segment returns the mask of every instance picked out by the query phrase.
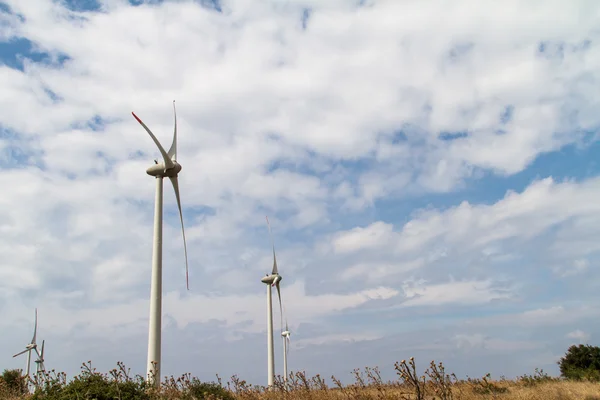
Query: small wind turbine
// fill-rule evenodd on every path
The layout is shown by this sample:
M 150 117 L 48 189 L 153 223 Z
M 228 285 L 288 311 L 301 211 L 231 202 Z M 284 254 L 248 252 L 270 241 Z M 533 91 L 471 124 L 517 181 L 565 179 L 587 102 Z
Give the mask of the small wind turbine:
M 283 341 L 283 353 L 284 375 L 284 382 L 287 382 L 288 376 L 288 372 L 287 357 L 289 350 L 289 345 L 291 332 L 289 330 L 287 320 L 287 316 L 286 319 L 285 331 L 281 332 L 281 334 Z
M 41 352 L 38 353 L 37 348 L 36 351 L 38 357 L 35 361 L 36 365 L 36 375 L 39 375 L 44 373 L 45 372 L 44 357 L 44 350 L 45 340 L 43 340 L 42 343 L 41 348 Z
M 42 343 L 41 348 L 41 352 L 38 352 L 36 347 L 35 351 L 38 357 L 35 361 L 36 365 L 35 385 L 39 388 L 43 380 L 45 371 L 44 358 L 44 350 L 45 340 L 43 340 Z
M 28 379 L 30 375 L 31 357 L 31 353 L 32 349 L 37 351 L 36 337 L 37 331 L 37 307 L 35 310 L 35 318 L 34 331 L 32 339 L 30 343 L 26 345 L 25 350 L 22 351 L 14 355 L 13 354 L 13 358 L 18 356 L 27 352 L 28 353 L 27 358 L 27 362 L 26 375 Z
M 271 289 L 273 285 L 276 287 L 278 295 L 281 315 L 283 315 L 282 308 L 280 287 L 279 283 L 282 279 L 282 276 L 278 272 L 273 238 L 270 225 L 267 216 L 266 218 L 272 243 L 273 253 L 273 266 L 271 274 L 262 278 L 261 281 L 267 285 L 267 339 L 268 377 L 268 387 L 272 387 L 274 383 L 274 354 L 273 331 L 272 295 Z
M 163 195 L 163 178 L 168 176 L 173 186 L 177 202 L 181 222 L 186 266 L 186 287 L 189 291 L 188 259 L 178 181 L 177 177 L 182 168 L 177 161 L 177 123 L 175 101 L 173 101 L 173 106 L 175 122 L 173 140 L 170 148 L 167 153 L 155 136 L 143 122 L 132 112 L 134 117 L 148 133 L 157 146 L 163 158 L 163 163 L 158 163 L 157 159 L 154 164 L 146 170 L 147 174 L 156 177 L 156 185 L 152 263 L 149 327 L 147 369 L 147 378 L 156 386 L 160 385 L 161 352 L 161 323 L 162 301 L 162 223 Z

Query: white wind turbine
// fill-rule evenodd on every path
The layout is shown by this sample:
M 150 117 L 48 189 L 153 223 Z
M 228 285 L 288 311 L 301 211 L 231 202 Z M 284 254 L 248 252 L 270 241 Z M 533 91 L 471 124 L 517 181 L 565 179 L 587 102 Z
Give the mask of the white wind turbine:
M 267 368 L 268 376 L 268 387 L 272 387 L 274 383 L 274 354 L 273 331 L 272 295 L 272 291 L 271 290 L 272 286 L 276 286 L 279 300 L 281 316 L 283 315 L 282 308 L 280 287 L 279 283 L 282 279 L 282 276 L 278 272 L 273 238 L 270 225 L 267 216 L 266 218 L 273 249 L 273 266 L 271 274 L 262 278 L 261 281 L 267 285 L 267 347 L 268 369 Z
M 283 342 L 283 364 L 284 374 L 284 382 L 287 382 L 288 376 L 288 371 L 287 356 L 289 351 L 290 337 L 291 333 L 288 327 L 287 316 L 287 311 L 286 314 L 286 318 L 285 331 L 282 331 L 281 334 Z
M 173 140 L 170 148 L 167 153 L 155 136 L 143 122 L 132 112 L 134 117 L 148 133 L 157 146 L 163 158 L 161 163 L 155 160 L 155 164 L 146 170 L 147 174 L 156 177 L 156 185 L 153 244 L 149 325 L 147 369 L 147 379 L 157 386 L 160 384 L 161 354 L 161 324 L 162 302 L 162 226 L 163 196 L 163 178 L 168 176 L 173 186 L 177 202 L 181 222 L 186 266 L 186 287 L 189 291 L 188 264 L 187 251 L 179 189 L 177 177 L 182 168 L 177 161 L 177 123 L 175 101 L 173 101 L 173 106 L 175 122 Z
M 25 353 L 28 353 L 27 358 L 27 359 L 26 375 L 28 379 L 30 375 L 31 357 L 31 351 L 35 350 L 37 352 L 36 336 L 37 332 L 37 307 L 35 310 L 35 318 L 34 331 L 32 339 L 30 343 L 26 345 L 25 350 L 22 351 L 14 355 L 13 354 L 13 358 Z
M 35 361 L 36 365 L 36 374 L 40 374 L 45 372 L 44 358 L 44 354 L 45 340 L 43 340 L 42 343 L 41 347 L 41 351 L 39 353 L 36 348 L 36 353 L 38 357 Z
M 41 348 L 41 352 L 37 352 L 37 347 L 35 350 L 38 357 L 35 361 L 36 365 L 36 378 L 35 380 L 38 387 L 43 379 L 45 371 L 44 358 L 44 350 L 45 340 L 43 340 L 42 343 Z

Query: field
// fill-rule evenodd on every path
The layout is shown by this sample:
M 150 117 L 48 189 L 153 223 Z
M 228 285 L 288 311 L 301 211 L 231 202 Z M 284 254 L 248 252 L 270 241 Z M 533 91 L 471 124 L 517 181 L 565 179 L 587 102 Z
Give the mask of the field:
M 308 377 L 302 372 L 291 373 L 286 383 L 278 376 L 272 390 L 250 384 L 234 376 L 226 384 L 218 377 L 218 382 L 210 383 L 201 382 L 189 374 L 176 378 L 165 378 L 159 390 L 148 388 L 141 376 L 130 377 L 127 369 L 119 362 L 117 368 L 106 374 L 99 373 L 90 364 L 82 364 L 82 373 L 68 382 L 63 373 L 48 372 L 44 379 L 46 388 L 33 397 L 37 399 L 56 400 L 60 399 L 135 400 L 217 399 L 234 400 L 307 399 L 316 400 L 353 399 L 456 400 L 495 399 L 512 400 L 600 400 L 600 382 L 570 381 L 550 376 L 537 369 L 533 375 L 525 375 L 513 380 L 492 380 L 489 374 L 479 378 L 457 379 L 454 374 L 447 374 L 442 364 L 432 361 L 423 375 L 417 375 L 414 359 L 395 363 L 396 381 L 382 381 L 379 368 L 367 368 L 354 370 L 354 384 L 343 385 L 333 376 L 326 379 L 320 376 Z M 31 398 L 31 394 L 17 394 L 14 383 L 0 380 L 0 400 L 13 400 Z

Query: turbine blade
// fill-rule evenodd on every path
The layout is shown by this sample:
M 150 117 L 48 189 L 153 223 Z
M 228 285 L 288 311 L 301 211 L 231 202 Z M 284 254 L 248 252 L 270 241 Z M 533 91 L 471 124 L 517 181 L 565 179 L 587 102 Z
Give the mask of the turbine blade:
M 25 353 L 31 350 L 29 349 L 25 349 L 25 350 L 14 355 L 13 354 L 13 358 Z
M 280 307 L 280 311 L 281 319 L 280 317 L 281 327 L 281 331 L 283 331 L 283 314 L 281 297 L 280 283 L 279 285 L 280 280 L 277 280 L 276 283 L 276 287 L 278 295 L 279 303 Z
M 270 225 L 268 218 L 268 216 L 266 216 L 267 226 L 268 224 L 269 235 L 272 243 L 273 255 L 273 262 L 272 274 L 278 274 L 278 269 L 276 259 L 275 249 L 274 245 L 274 241 Z
M 187 249 L 184 228 L 184 224 L 182 214 L 182 210 L 181 206 L 179 189 L 177 177 L 170 177 L 170 179 L 174 188 L 176 198 L 181 222 L 184 247 L 186 266 L 186 287 L 189 291 L 189 277 L 188 264 Z
M 37 325 L 37 307 L 35 310 L 35 317 L 34 332 L 33 337 L 31 343 L 36 343 Z
M 287 314 L 287 310 L 285 306 L 283 306 L 284 313 L 285 317 L 285 324 L 286 328 L 285 331 L 288 332 L 289 332 L 288 323 Z
M 173 140 L 170 148 L 168 151 L 168 156 L 169 156 L 171 160 L 176 161 L 177 153 L 177 121 L 175 105 L 175 100 L 173 100 L 174 120 L 175 118 Z
M 43 362 L 44 350 L 44 346 L 45 340 L 42 341 L 41 352 L 40 357 L 42 360 Z
M 151 137 L 157 146 L 164 160 L 165 170 L 166 170 L 173 167 L 174 166 L 173 162 L 158 140 L 155 136 L 150 130 L 142 121 L 141 119 L 137 117 L 135 113 L 132 112 L 132 114 L 137 121 L 138 121 Z

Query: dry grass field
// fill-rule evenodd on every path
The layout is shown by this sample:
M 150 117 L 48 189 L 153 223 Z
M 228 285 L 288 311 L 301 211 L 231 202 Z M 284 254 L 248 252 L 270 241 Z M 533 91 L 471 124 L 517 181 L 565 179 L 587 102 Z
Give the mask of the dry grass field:
M 234 375 L 228 383 L 223 383 L 219 377 L 219 383 L 203 383 L 187 374 L 177 378 L 172 377 L 164 379 L 160 389 L 148 389 L 141 376 L 131 377 L 121 363 L 107 374 L 98 373 L 88 364 L 83 364 L 82 373 L 68 382 L 64 374 L 51 372 L 45 377 L 46 389 L 36 394 L 18 394 L 8 388 L 7 383 L 0 381 L 0 400 L 32 399 L 63 400 L 69 399 L 80 400 L 88 399 L 105 400 L 178 400 L 211 399 L 270 400 L 281 399 L 298 400 L 391 399 L 414 400 L 473 400 L 477 399 L 522 400 L 600 400 L 600 383 L 585 381 L 569 381 L 549 376 L 542 371 L 536 370 L 534 374 L 522 376 L 514 380 L 492 380 L 489 374 L 479 378 L 457 379 L 455 375 L 446 373 L 442 363 L 431 362 L 424 374 L 419 377 L 413 358 L 395 363 L 395 369 L 398 379 L 394 381 L 382 381 L 378 368 L 366 368 L 354 371 L 354 383 L 345 386 L 333 376 L 326 379 L 320 376 L 308 377 L 303 372 L 291 373 L 286 383 L 278 376 L 275 385 L 271 390 L 261 386 L 251 385 Z
M 433 390 L 425 392 L 422 399 L 426 400 L 441 399 L 469 400 L 482 399 L 524 400 L 600 400 L 600 385 L 596 383 L 584 382 L 547 382 L 532 386 L 525 386 L 513 381 L 498 382 L 498 387 L 505 388 L 505 392 L 499 393 L 478 391 L 476 386 L 464 383 L 453 385 L 451 390 L 445 398 L 435 394 Z M 344 390 L 333 389 L 329 390 L 298 390 L 285 393 L 280 392 L 243 395 L 235 396 L 241 399 L 286 399 L 295 400 L 308 399 L 317 400 L 352 399 L 404 399 L 409 400 L 418 399 L 417 395 L 410 388 L 393 385 L 384 385 L 378 388 L 364 387 L 351 387 Z

